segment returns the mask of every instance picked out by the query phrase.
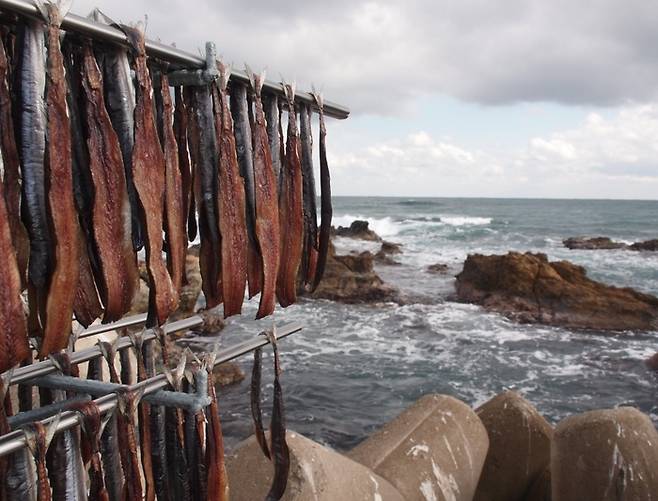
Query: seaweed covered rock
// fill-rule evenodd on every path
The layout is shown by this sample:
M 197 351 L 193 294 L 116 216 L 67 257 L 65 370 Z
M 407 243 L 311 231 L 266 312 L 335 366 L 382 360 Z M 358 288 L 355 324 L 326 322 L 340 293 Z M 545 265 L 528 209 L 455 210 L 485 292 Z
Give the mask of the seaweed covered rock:
M 573 237 L 563 240 L 563 245 L 568 248 L 574 250 L 606 250 L 627 248 L 627 244 L 620 242 L 616 242 L 607 237 Z
M 336 228 L 334 233 L 336 236 L 373 241 L 382 241 L 381 237 L 369 228 L 369 224 L 368 221 L 354 220 L 349 227 L 344 227 L 340 226 Z
M 593 329 L 601 331 L 652 330 L 658 328 L 658 298 L 631 289 L 611 286 L 589 279 L 584 268 L 567 261 L 549 262 L 545 254 L 509 252 L 505 255 L 468 255 L 463 270 L 456 278 L 456 296 L 459 301 L 478 304 L 490 311 L 498 312 L 518 321 L 532 323 L 540 323 L 579 329 Z

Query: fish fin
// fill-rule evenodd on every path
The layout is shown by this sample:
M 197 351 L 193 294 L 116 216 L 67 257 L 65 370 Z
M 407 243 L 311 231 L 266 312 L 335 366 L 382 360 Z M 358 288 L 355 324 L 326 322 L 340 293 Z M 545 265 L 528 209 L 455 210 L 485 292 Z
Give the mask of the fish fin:
M 182 356 L 179 361 L 178 365 L 173 369 L 165 368 L 164 373 L 167 380 L 174 390 L 180 390 L 180 384 L 182 380 L 187 363 L 187 360 L 185 356 Z
M 144 43 L 145 33 L 145 23 L 141 20 L 131 25 L 116 25 L 117 28 L 124 32 L 133 51 L 139 54 L 145 51 Z
M 61 22 L 66 16 L 70 11 L 72 6 L 73 0 L 57 0 L 59 15 L 59 19 L 60 23 L 59 23 L 61 26 Z
M 102 435 L 107 425 L 116 411 L 116 406 L 109 411 L 105 413 L 106 414 L 101 417 L 101 421 L 99 429 L 99 436 L 103 436 Z
M 129 331 L 128 336 L 132 343 L 133 348 L 137 351 L 137 357 L 139 358 L 142 351 L 143 344 L 144 340 L 144 330 L 139 333 Z
M 115 342 L 109 343 L 111 342 L 98 340 L 97 343 L 102 354 L 108 364 L 113 366 L 116 355 L 117 349 L 116 351 L 116 346 Z
M 51 362 L 56 369 L 61 373 L 63 373 L 64 372 L 62 364 L 60 359 L 52 354 L 51 354 L 47 356 Z
M 323 110 L 324 102 L 322 93 L 318 91 L 313 86 L 311 94 L 313 97 L 318 107 L 322 112 Z
M 229 64 L 225 63 L 221 60 L 217 60 L 217 68 L 220 74 L 219 83 L 220 81 L 220 90 L 224 91 L 227 88 L 231 73 L 231 67 Z
M 296 86 L 295 82 L 288 83 L 283 79 L 282 78 L 282 83 L 284 90 L 285 95 L 288 102 L 289 106 L 293 104 L 294 102 Z
M 47 22 L 45 23 L 50 23 L 50 19 L 51 17 L 50 13 L 49 8 L 46 1 L 42 0 L 34 0 L 34 3 L 37 8 L 40 15 L 43 21 Z
M 61 410 L 51 422 L 47 427 L 45 439 L 46 450 L 52 441 L 53 438 L 57 431 L 57 428 L 60 422 L 61 418 Z
M 14 371 L 18 365 L 9 369 L 0 375 L 0 406 L 4 400 L 8 390 L 9 390 L 10 385 L 13 375 Z
M 86 17 L 98 23 L 116 27 L 120 26 L 119 24 L 108 16 L 98 8 L 94 8 Z

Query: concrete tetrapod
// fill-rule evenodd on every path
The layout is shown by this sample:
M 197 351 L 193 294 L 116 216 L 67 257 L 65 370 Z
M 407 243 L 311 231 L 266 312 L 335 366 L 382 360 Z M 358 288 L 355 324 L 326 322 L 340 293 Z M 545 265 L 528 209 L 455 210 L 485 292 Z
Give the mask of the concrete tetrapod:
M 555 430 L 551 455 L 552 493 L 554 501 L 613 501 L 658 500 L 658 433 L 648 416 L 631 407 L 621 407 L 616 409 L 592 411 L 566 418 L 559 423 Z
M 489 442 L 486 430 L 480 420 L 471 408 L 457 399 L 443 395 L 431 394 L 421 398 L 405 411 L 351 451 L 348 456 L 368 467 L 395 486 L 407 501 L 469 501 L 473 498 L 487 453 Z
M 517 393 L 512 391 L 507 391 L 496 396 L 475 410 L 487 430 L 489 438 L 489 449 L 475 497 L 475 501 L 519 501 L 524 499 L 524 495 L 530 488 L 537 477 L 549 466 L 551 441 L 553 430 L 551 426 L 532 405 Z
M 282 501 L 359 501 L 363 500 L 392 501 L 404 501 L 403 497 L 389 482 L 362 465 L 295 432 L 288 431 L 286 437 L 290 452 L 291 464 L 287 487 Z M 239 444 L 231 456 L 227 458 L 227 470 L 230 481 L 230 501 L 253 501 L 265 498 L 271 483 L 273 470 L 272 463 L 264 457 L 254 435 Z

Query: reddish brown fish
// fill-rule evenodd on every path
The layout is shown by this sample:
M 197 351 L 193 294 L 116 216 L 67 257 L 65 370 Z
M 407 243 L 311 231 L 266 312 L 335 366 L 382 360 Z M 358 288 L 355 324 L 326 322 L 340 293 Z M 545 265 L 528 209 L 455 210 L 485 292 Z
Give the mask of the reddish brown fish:
M 21 298 L 21 282 L 12 241 L 8 214 L 6 209 L 4 197 L 0 195 L 0 256 L 3 256 L 0 260 L 0 324 L 2 328 L 0 332 L 0 374 L 26 359 L 30 353 L 28 342 L 27 328 L 25 314 Z M 0 189 L 4 189 L 4 184 L 0 178 Z
M 215 121 L 219 147 L 219 223 L 221 238 L 222 272 L 222 285 L 225 317 L 241 313 L 247 276 L 246 259 L 248 242 L 246 222 L 244 181 L 240 175 L 236 151 L 236 145 L 233 130 L 233 120 L 229 106 L 229 95 L 227 88 L 230 71 L 228 67 L 218 61 L 220 76 L 220 90 L 214 85 L 212 89 L 215 106 Z
M 207 501 L 228 501 L 229 497 L 229 485 L 224 456 L 224 450 L 223 437 L 220 419 L 218 402 L 213 371 L 213 362 L 206 365 L 209 380 L 208 389 L 208 393 L 212 403 L 206 408 L 206 415 L 208 420 L 207 433 L 206 461 L 207 471 Z
M 255 230 L 262 261 L 262 287 L 259 308 L 256 318 L 261 318 L 273 313 L 275 306 L 277 276 L 279 267 L 279 254 L 280 236 L 277 179 L 273 166 L 265 116 L 261 97 L 264 75 L 250 75 L 255 113 L 252 131 L 253 137 L 253 155 L 256 217 L 255 224 Z
M 284 84 L 288 106 L 288 125 L 285 155 L 280 177 L 279 213 L 280 227 L 280 263 L 277 281 L 277 297 L 281 306 L 286 307 L 296 302 L 296 280 L 302 256 L 303 238 L 303 206 L 302 169 L 299 154 L 300 148 L 299 135 L 294 104 L 294 85 Z
M 26 432 L 28 445 L 33 455 L 36 464 L 37 480 L 37 501 L 52 501 L 52 494 L 46 463 L 46 454 L 50 439 L 45 427 L 41 422 L 38 421 L 29 425 L 29 431 Z
M 75 295 L 73 307 L 76 319 L 82 326 L 87 327 L 103 314 L 103 310 L 94 279 L 93 272 L 89 258 L 87 245 L 85 241 L 85 235 L 79 227 L 78 234 L 79 252 L 78 256 L 79 268 L 78 283 Z
M 63 56 L 60 45 L 60 26 L 64 15 L 55 3 L 47 3 L 42 6 L 47 22 L 47 92 L 46 96 L 47 112 L 46 179 L 48 203 L 53 238 L 54 252 L 53 272 L 50 279 L 47 299 L 44 335 L 39 352 L 40 358 L 67 347 L 72 327 L 73 305 L 79 277 L 78 244 L 79 229 L 73 193 L 71 131 L 66 99 L 67 91 Z
M 196 213 L 192 189 L 193 185 L 193 181 L 188 144 L 188 118 L 185 100 L 183 98 L 182 87 L 178 86 L 175 91 L 174 131 L 178 148 L 178 159 L 181 176 L 181 183 L 183 206 L 183 211 L 186 219 L 188 239 L 192 241 L 196 238 L 197 230 L 196 217 Z
M 173 119 L 173 104 L 169 88 L 168 78 L 165 71 L 161 71 L 161 92 L 163 107 L 163 147 L 165 159 L 165 199 L 166 219 L 165 232 L 168 244 L 167 253 L 167 264 L 176 296 L 179 296 L 185 270 L 185 257 L 187 246 L 186 224 L 187 214 L 185 210 L 178 147 L 174 132 Z
M 133 250 L 131 231 L 131 216 L 121 152 L 117 135 L 112 127 L 104 102 L 102 77 L 94 57 L 91 41 L 85 41 L 83 45 L 83 59 L 82 76 L 85 99 L 85 120 L 89 153 L 89 164 L 94 190 L 92 224 L 95 243 L 100 264 L 100 273 L 96 280 L 105 310 L 103 321 L 107 323 L 120 319 L 129 309 L 137 286 L 139 277 L 136 256 Z
M 135 28 L 124 28 L 133 50 L 136 79 L 135 137 L 132 159 L 133 163 L 133 176 L 146 226 L 146 258 L 149 277 L 149 308 L 147 326 L 163 325 L 170 314 L 176 309 L 178 300 L 168 270 L 162 257 L 163 241 L 162 235 L 165 186 L 165 156 L 160 145 L 154 113 L 153 91 L 146 57 L 143 24 Z
M 4 194 L 12 239 L 16 253 L 19 273 L 24 287 L 26 283 L 26 273 L 29 254 L 29 241 L 27 232 L 20 218 L 21 180 L 20 179 L 20 163 L 14 130 L 14 124 L 12 116 L 12 104 L 9 86 L 9 64 L 2 41 L 0 39 L 0 144 L 4 173 Z

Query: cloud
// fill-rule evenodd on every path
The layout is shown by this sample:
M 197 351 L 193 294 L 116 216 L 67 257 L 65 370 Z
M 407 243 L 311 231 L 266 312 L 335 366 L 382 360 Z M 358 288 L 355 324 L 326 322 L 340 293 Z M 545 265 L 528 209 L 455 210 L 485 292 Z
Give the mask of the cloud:
M 508 0 L 500 3 L 487 0 L 399 0 L 314 2 L 291 0 L 242 2 L 211 0 L 117 0 L 103 3 L 98 0 L 77 0 L 74 11 L 83 13 L 98 4 L 114 17 L 128 22 L 149 13 L 149 34 L 167 43 L 176 41 L 180 48 L 196 51 L 207 40 L 214 40 L 227 60 L 239 65 L 246 61 L 256 68 L 267 66 L 272 77 L 296 78 L 305 89 L 312 83 L 323 86 L 327 96 L 360 112 L 400 114 L 412 107 L 417 96 L 439 93 L 483 104 L 504 104 L 525 101 L 546 101 L 570 104 L 614 105 L 647 102 L 656 97 L 655 84 L 658 79 L 658 29 L 658 3 L 644 0 L 600 0 L 595 3 L 560 0 Z

